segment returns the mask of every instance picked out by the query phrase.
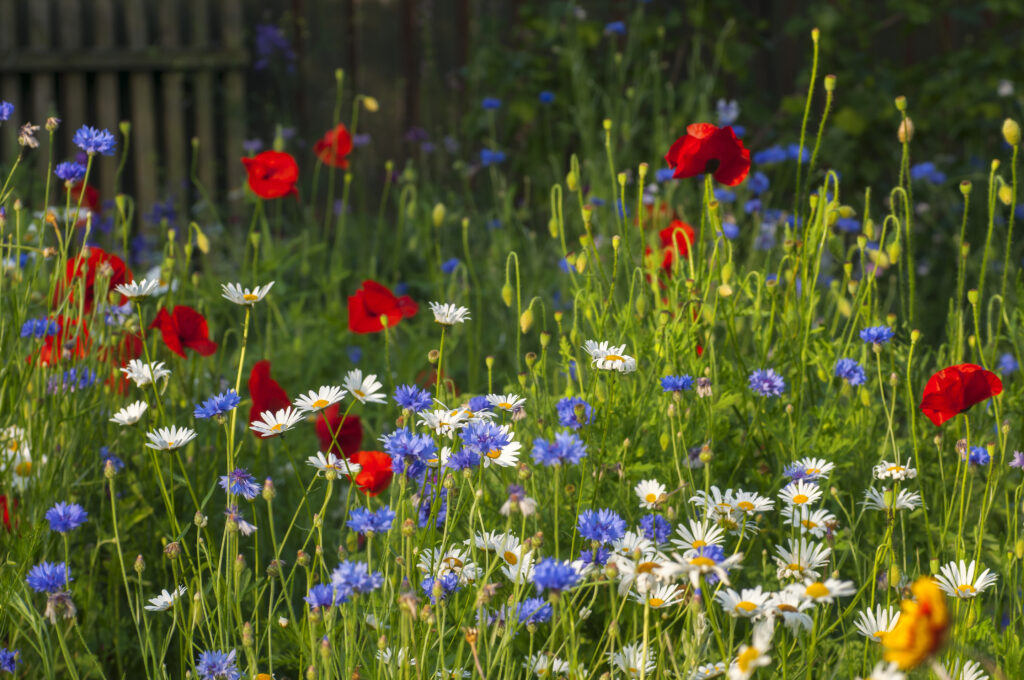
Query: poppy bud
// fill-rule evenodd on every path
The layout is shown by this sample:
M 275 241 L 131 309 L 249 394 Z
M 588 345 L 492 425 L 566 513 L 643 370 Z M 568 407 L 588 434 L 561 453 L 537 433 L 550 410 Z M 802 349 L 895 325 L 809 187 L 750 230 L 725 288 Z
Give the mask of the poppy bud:
M 993 172 L 997 171 L 1000 166 L 1000 160 L 998 159 L 993 159 L 991 162 L 990 167 L 992 172 Z
M 507 281 L 501 289 L 501 297 L 507 308 L 511 306 L 513 298 L 513 291 L 512 286 Z
M 558 222 L 553 216 L 548 223 L 549 232 L 552 238 L 558 238 Z
M 817 26 L 811 29 L 811 37 L 813 42 L 818 43 L 820 36 L 820 30 Z
M 643 180 L 646 176 L 649 168 L 649 164 L 645 162 L 641 162 L 638 167 L 638 175 L 642 183 Z
M 898 130 L 898 138 L 901 143 L 907 143 L 912 140 L 914 132 L 914 125 L 911 118 L 908 117 L 901 121 Z
M 617 252 L 620 246 L 621 240 L 621 236 L 617 234 L 612 237 L 612 243 L 613 251 Z
M 494 368 L 493 367 L 495 360 L 493 356 L 489 355 L 485 357 L 485 364 L 488 369 Z
M 578 183 L 576 175 L 571 171 L 566 175 L 566 186 L 570 192 L 575 192 L 578 188 Z
M 1004 184 L 998 189 L 997 195 L 1000 201 L 1005 205 L 1010 205 L 1012 201 L 1013 194 L 1011 186 Z
M 978 304 L 979 298 L 977 289 L 972 289 L 967 290 L 967 297 L 969 302 L 972 306 Z
M 551 337 L 551 333 L 547 331 L 542 331 L 540 334 L 540 344 L 542 349 L 547 347 L 550 343 Z
M 1003 123 L 1002 128 L 1002 133 L 1005 141 L 1011 146 L 1015 147 L 1019 145 L 1021 140 L 1021 129 L 1019 124 L 1014 120 L 1010 118 L 1006 118 Z
M 716 291 L 719 296 L 724 297 L 730 297 L 733 293 L 732 287 L 728 284 L 722 284 L 717 287 Z
M 895 105 L 898 110 L 902 112 L 906 110 L 907 106 L 907 102 L 906 97 L 901 95 L 895 98 Z
M 379 109 L 379 104 L 377 100 L 373 97 L 363 96 L 362 100 L 364 108 L 369 112 L 377 112 Z
M 435 228 L 440 228 L 444 220 L 446 212 L 445 206 L 441 203 L 436 203 L 432 210 L 432 220 Z
M 603 122 L 603 127 L 605 131 L 610 131 L 612 128 L 612 120 L 610 119 L 604 119 Z
M 587 262 L 586 257 L 582 252 L 576 258 L 575 262 L 575 266 L 577 273 L 582 274 L 586 267 Z
M 824 87 L 827 92 L 833 92 L 835 89 L 837 77 L 833 74 L 827 74 L 824 79 Z

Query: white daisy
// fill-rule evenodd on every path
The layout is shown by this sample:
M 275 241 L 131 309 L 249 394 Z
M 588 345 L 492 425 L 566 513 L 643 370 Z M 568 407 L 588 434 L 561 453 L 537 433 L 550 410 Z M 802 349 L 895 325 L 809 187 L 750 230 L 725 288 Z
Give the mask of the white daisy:
M 525 405 L 526 399 L 515 394 L 510 393 L 508 394 L 488 394 L 485 399 L 494 407 L 504 411 L 511 412 Z
M 906 680 L 906 675 L 899 670 L 897 664 L 893 663 L 878 662 L 873 669 L 869 676 L 863 678 L 857 677 L 857 680 Z
M 429 307 L 434 315 L 435 322 L 445 326 L 450 326 L 463 323 L 470 318 L 468 308 L 446 303 L 430 302 Z
M 645 593 L 654 588 L 662 572 L 669 564 L 669 560 L 665 555 L 651 549 L 647 553 L 631 556 L 613 554 L 608 561 L 615 566 L 618 574 L 619 581 L 618 592 L 620 596 L 624 595 L 632 588 L 641 593 Z
M 724 540 L 724 533 L 721 528 L 706 521 L 690 520 L 688 527 L 681 524 L 676 527 L 676 533 L 679 538 L 672 538 L 671 543 L 680 550 L 691 550 L 713 545 L 721 546 Z
M 821 498 L 822 493 L 820 489 L 817 485 L 801 480 L 789 484 L 779 492 L 779 496 L 783 501 L 791 506 L 808 506 Z
M 471 561 L 471 556 L 468 551 L 457 547 L 450 547 L 445 551 L 435 548 L 421 552 L 417 565 L 421 572 L 435 577 L 453 573 L 458 576 L 460 584 L 464 585 L 474 581 L 481 575 L 481 569 Z
M 978 662 L 970 660 L 963 663 L 958 659 L 953 662 L 952 666 L 946 668 L 948 675 L 951 680 L 989 680 L 989 675 L 985 673 L 981 666 Z
M 724 662 L 715 662 L 717 663 L 700 665 L 696 667 L 689 677 L 689 680 L 710 680 L 725 674 L 728 669 L 728 665 Z
M 782 510 L 786 523 L 797 528 L 803 533 L 809 533 L 819 539 L 831 530 L 837 529 L 838 521 L 835 515 L 823 509 L 813 510 L 804 506 L 786 506 Z
M 622 537 L 611 543 L 611 547 L 614 553 L 625 557 L 636 558 L 641 555 L 653 554 L 656 550 L 653 542 L 641 533 L 630 530 L 627 530 Z
M 164 362 L 156 362 L 152 364 L 146 364 L 137 359 L 131 359 L 127 366 L 118 369 L 123 373 L 139 387 L 143 387 L 170 375 L 171 371 L 164 367 Z
M 634 488 L 634 492 L 640 500 L 640 507 L 648 509 L 652 509 L 656 508 L 658 503 L 662 501 L 667 492 L 665 485 L 653 479 L 640 481 Z
M 775 622 L 770 618 L 761 622 L 754 627 L 751 645 L 741 645 L 736 658 L 729 667 L 728 676 L 729 680 L 747 680 L 760 667 L 768 665 L 771 660 L 767 653 L 771 647 L 771 640 Z
M 514 500 L 510 497 L 499 509 L 500 514 L 507 517 L 513 512 L 517 511 L 521 513 L 525 516 L 535 514 L 538 504 L 536 500 L 528 496 L 524 496 Z
M 917 471 L 908 465 L 904 465 L 887 461 L 883 461 L 873 468 L 873 475 L 877 480 L 890 479 L 901 481 L 908 479 L 914 479 L 917 475 Z
M 739 593 L 731 589 L 720 590 L 715 596 L 725 612 L 734 617 L 747 618 L 752 618 L 761 614 L 771 594 L 762 590 L 761 585 L 748 589 L 742 589 Z
M 509 443 L 499 449 L 493 449 L 485 453 L 481 458 L 482 466 L 487 467 L 494 465 L 501 467 L 513 467 L 518 465 L 522 447 L 521 443 L 511 438 L 512 436 L 511 426 L 506 424 L 499 426 L 503 433 L 509 437 Z
M 194 439 L 197 435 L 195 431 L 189 428 L 185 427 L 180 428 L 172 425 L 170 428 L 159 428 L 152 432 L 146 434 L 149 441 L 146 445 L 147 447 L 159 450 L 173 450 L 181 447 Z
M 743 553 L 735 553 L 719 560 L 718 554 L 723 551 L 710 548 L 703 548 L 687 551 L 681 556 L 677 554 L 672 555 L 670 560 L 659 568 L 655 573 L 662 579 L 672 578 L 683 574 L 688 575 L 692 586 L 696 588 L 700 587 L 700 577 L 713 573 L 725 586 L 730 584 L 728 570 L 742 563 Z
M 630 373 L 637 369 L 636 359 L 625 354 L 626 345 L 612 346 L 606 341 L 598 342 L 591 340 L 587 340 L 583 348 L 592 357 L 592 363 L 595 367 L 605 370 L 613 370 L 623 373 Z
M 865 492 L 864 506 L 869 509 L 884 511 L 890 514 L 902 510 L 913 510 L 920 506 L 920 494 L 916 492 L 910 492 L 905 489 L 901 489 L 895 494 L 889 489 L 883 488 L 881 492 L 869 487 Z
M 772 593 L 765 606 L 765 612 L 772 617 L 782 617 L 784 625 L 794 632 L 801 627 L 809 631 L 813 625 L 812 617 L 805 612 L 814 608 L 816 602 L 803 598 L 799 590 L 788 588 L 781 591 Z
M 507 580 L 515 584 L 527 584 L 533 582 L 534 564 L 534 557 L 532 552 L 528 551 L 523 551 L 516 557 L 517 561 L 515 563 L 511 563 L 506 560 L 500 570 Z
M 552 678 L 567 674 L 570 668 L 567 662 L 557 657 L 541 653 L 536 653 L 527 657 L 523 662 L 523 666 L 532 673 L 542 678 Z
M 646 676 L 652 674 L 656 667 L 656 656 L 654 647 L 650 645 L 644 648 L 641 642 L 622 646 L 621 652 L 609 653 L 611 665 L 615 666 L 628 677 L 640 677 L 640 667 L 644 667 Z
M 733 503 L 736 511 L 747 516 L 751 516 L 756 514 L 765 512 L 774 508 L 774 500 L 753 492 L 738 490 L 733 494 Z
M 250 428 L 264 438 L 268 438 L 282 434 L 292 429 L 303 417 L 303 412 L 290 406 L 275 412 L 268 410 L 259 414 L 260 419 L 250 424 Z
M 177 587 L 174 591 L 169 592 L 165 589 L 157 596 L 149 600 L 150 604 L 143 608 L 149 611 L 165 611 L 173 606 L 176 600 L 180 598 L 187 590 L 186 586 L 182 585 Z
M 250 290 L 249 288 L 243 288 L 241 284 L 237 283 L 222 284 L 222 297 L 238 305 L 246 305 L 250 306 L 262 300 L 276 282 L 272 281 L 264 286 L 257 286 Z
M 419 418 L 418 424 L 425 426 L 433 431 L 438 435 L 443 435 L 451 437 L 468 422 L 463 412 L 458 410 L 454 411 L 444 408 L 431 411 L 423 411 L 418 414 Z
M 26 489 L 34 471 L 34 462 L 45 463 L 47 459 L 46 455 L 41 456 L 38 461 L 34 461 L 30 446 L 27 440 L 25 429 L 12 425 L 0 432 L 0 471 L 11 469 L 13 473 L 12 482 L 15 489 L 22 491 Z
M 357 464 L 338 457 L 333 453 L 329 452 L 325 454 L 321 451 L 314 456 L 307 457 L 307 464 L 313 466 L 318 470 L 318 474 L 333 472 L 336 477 L 343 474 L 355 477 L 361 470 L 361 466 Z
M 854 594 L 858 591 L 852 581 L 841 581 L 837 579 L 829 578 L 822 581 L 818 581 L 811 579 L 806 580 L 802 586 L 797 585 L 791 586 L 805 598 L 816 602 L 831 603 L 838 597 L 846 597 Z
M 394 650 L 386 646 L 384 649 L 377 649 L 376 658 L 384 664 L 390 664 L 394 662 L 400 667 L 405 665 L 416 666 L 416 659 L 410 655 L 405 647 Z
M 794 577 L 801 578 L 816 577 L 820 576 L 820 570 L 828 561 L 832 549 L 824 545 L 801 538 L 788 540 L 788 547 L 778 547 L 775 559 L 777 566 L 777 575 L 779 579 Z
M 708 492 L 701 490 L 696 491 L 694 496 L 688 501 L 701 507 L 709 518 L 715 520 L 731 518 L 736 509 L 734 492 L 728 488 L 724 493 L 716 486 L 712 485 Z
M 141 401 L 136 401 L 121 409 L 110 418 L 110 421 L 118 424 L 122 426 L 127 426 L 137 423 L 148 408 L 148 403 Z
M 299 396 L 293 403 L 299 410 L 307 412 L 317 412 L 340 401 L 345 394 L 345 390 L 336 386 L 323 386 L 315 391 L 310 390 L 307 394 Z
M 802 473 L 806 479 L 813 480 L 828 476 L 834 469 L 834 463 L 825 460 L 821 458 L 805 457 L 795 462 L 792 466 L 798 468 Z
M 855 626 L 861 635 L 875 642 L 881 642 L 883 636 L 894 628 L 900 617 L 900 611 L 893 607 L 885 607 L 878 605 L 874 610 L 866 609 L 859 612 L 855 622 Z
M 140 281 L 133 281 L 127 284 L 120 284 L 114 287 L 114 291 L 130 299 L 134 299 L 146 297 L 152 295 L 159 285 L 159 281 L 143 279 Z
M 987 568 L 976 574 L 976 563 L 973 559 L 969 565 L 960 559 L 959 563 L 950 562 L 940 568 L 940 575 L 934 576 L 940 588 L 949 595 L 963 599 L 973 598 L 997 582 L 998 577 Z
M 360 369 L 354 369 L 347 372 L 344 382 L 344 386 L 353 397 L 362 403 L 385 403 L 386 397 L 384 393 L 380 391 L 383 386 L 377 379 L 377 374 L 366 375 L 365 379 Z

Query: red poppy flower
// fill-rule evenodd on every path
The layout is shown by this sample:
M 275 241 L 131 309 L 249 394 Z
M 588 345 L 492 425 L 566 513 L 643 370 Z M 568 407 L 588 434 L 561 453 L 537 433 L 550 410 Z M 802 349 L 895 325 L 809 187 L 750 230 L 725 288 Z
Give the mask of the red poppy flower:
M 85 185 L 80 181 L 70 187 L 70 195 L 73 206 L 77 206 L 79 200 L 81 199 L 81 206 L 92 212 L 97 213 L 101 212 L 101 205 L 100 196 L 98 190 L 90 185 Z M 79 219 L 78 225 L 83 224 L 85 217 Z
M 85 357 L 90 344 L 90 339 L 87 326 L 76 319 L 72 319 L 59 315 L 55 319 L 58 329 L 55 334 L 47 336 L 39 352 L 39 361 L 41 365 L 48 365 L 66 359 L 81 359 Z
M 661 267 L 667 274 L 671 274 L 674 261 L 677 254 L 681 258 L 686 258 L 690 247 L 695 241 L 696 235 L 693 227 L 679 219 L 674 219 L 669 226 L 659 231 L 659 237 L 663 253 L 663 257 Z M 651 254 L 651 250 L 648 246 L 647 254 Z
M 923 412 L 937 427 L 976 404 L 1001 393 L 1003 388 L 1000 378 L 993 373 L 973 364 L 961 364 L 942 369 L 931 376 L 925 387 L 920 407 Z
M 270 376 L 271 366 L 269 360 L 261 360 L 253 366 L 248 383 L 248 388 L 252 404 L 249 415 L 249 424 L 260 420 L 260 414 L 269 411 L 277 411 L 290 405 L 290 401 L 285 390 Z M 254 435 L 258 437 L 263 436 L 253 431 Z
M 265 199 L 279 198 L 291 194 L 298 196 L 296 185 L 299 174 L 299 169 L 294 157 L 285 152 L 273 151 L 265 151 L 253 157 L 245 157 L 241 159 L 247 170 L 249 187 L 258 196 Z
M 326 132 L 322 138 L 315 143 L 314 150 L 317 156 L 324 164 L 339 168 L 348 168 L 349 163 L 346 157 L 351 151 L 353 147 L 352 138 L 344 124 L 339 123 L 336 127 Z
M 0 512 L 2 512 L 2 523 L 8 532 L 12 531 L 10 512 L 17 508 L 17 499 L 12 499 L 9 501 L 7 496 L 0 494 Z
M 101 361 L 110 361 L 116 368 L 106 380 L 106 384 L 120 394 L 125 394 L 131 382 L 124 373 L 117 369 L 127 366 L 130 360 L 142 358 L 143 353 L 142 334 L 125 332 L 118 342 L 100 350 L 99 357 Z
M 166 309 L 161 308 L 149 329 L 158 328 L 161 332 L 166 346 L 173 352 L 185 359 L 185 348 L 191 349 L 204 357 L 212 355 L 216 350 L 218 345 L 209 338 L 207 322 L 204 316 L 189 306 L 174 306 L 173 314 L 169 314 Z
M 350 458 L 352 462 L 359 464 L 362 468 L 353 480 L 361 491 L 369 496 L 376 496 L 388 487 L 391 481 L 393 474 L 391 459 L 387 454 L 379 451 L 359 451 Z
M 315 427 L 321 450 L 325 454 L 329 452 L 339 456 L 351 457 L 360 449 L 363 433 L 360 419 L 356 416 L 347 416 L 343 423 L 338 404 L 333 404 L 323 411 L 318 417 Z
M 96 295 L 95 286 L 97 275 L 102 274 L 108 278 L 107 291 L 113 290 L 117 285 L 125 284 L 133 279 L 132 272 L 120 258 L 97 247 L 88 246 L 77 256 L 68 260 L 66 265 L 64 286 L 55 292 L 54 305 L 59 305 L 65 291 L 70 290 L 71 301 L 75 302 L 75 295 L 80 284 L 75 279 L 84 280 L 84 312 L 90 312 Z
M 401 319 L 413 317 L 418 311 L 418 304 L 408 296 L 397 297 L 386 287 L 372 280 L 366 280 L 355 294 L 348 297 L 348 324 L 351 331 L 362 334 L 384 331 L 380 318 L 387 315 L 389 328 L 394 327 Z
M 688 178 L 703 173 L 711 174 L 717 182 L 730 186 L 735 186 L 742 182 L 747 175 L 751 164 L 749 151 L 735 134 L 731 126 L 721 128 L 708 123 L 689 124 L 686 134 L 675 141 L 665 157 L 669 167 L 674 169 L 673 178 Z

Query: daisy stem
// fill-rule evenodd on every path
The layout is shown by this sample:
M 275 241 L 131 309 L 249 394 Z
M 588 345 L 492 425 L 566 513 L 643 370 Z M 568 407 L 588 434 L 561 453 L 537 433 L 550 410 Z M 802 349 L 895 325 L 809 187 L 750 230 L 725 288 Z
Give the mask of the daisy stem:
M 962 537 L 963 533 L 966 490 L 966 483 L 970 470 L 970 436 L 969 417 L 964 413 L 966 449 L 967 463 L 964 467 L 964 473 L 961 481 L 957 535 L 957 542 L 955 547 L 958 560 L 963 560 L 964 548 Z
M 639 671 L 640 673 L 640 680 L 646 680 L 646 667 L 648 655 L 649 629 L 649 624 L 650 602 L 648 597 L 644 598 L 642 646 Z
M 237 396 L 239 391 L 247 344 L 252 305 L 246 305 L 243 329 L 243 335 L 236 375 L 234 390 Z M 228 459 L 227 474 L 230 474 L 233 469 L 234 463 L 234 439 L 236 427 L 238 410 L 237 407 L 231 411 L 230 425 L 228 429 Z M 232 495 L 229 488 L 228 497 L 228 502 L 230 505 L 232 499 Z
M 57 633 L 58 641 L 65 661 L 67 674 L 74 680 L 78 680 L 79 676 L 74 661 L 71 656 L 67 647 L 65 639 L 62 625 L 58 624 L 58 625 L 53 626 Z
M 435 400 L 441 401 L 441 391 L 442 371 L 444 352 L 444 343 L 446 326 L 442 324 L 439 348 L 437 370 L 436 374 L 435 395 Z M 518 360 L 518 350 L 517 352 L 517 362 Z M 517 344 L 518 342 L 518 332 L 517 335 Z

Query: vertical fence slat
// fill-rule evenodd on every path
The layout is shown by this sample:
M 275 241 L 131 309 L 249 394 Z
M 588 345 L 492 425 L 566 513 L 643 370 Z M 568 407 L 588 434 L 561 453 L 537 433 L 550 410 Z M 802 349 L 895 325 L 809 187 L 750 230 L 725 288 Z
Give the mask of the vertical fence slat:
M 23 107 L 24 103 L 21 91 L 21 79 L 15 74 L 5 74 L 0 81 L 0 100 L 8 101 L 15 106 L 15 112 L 12 118 L 1 126 L 0 151 L 2 158 L 12 162 L 18 151 L 16 139 L 18 122 L 25 119 L 26 113 Z M 0 51 L 15 51 L 19 48 L 17 26 L 17 0 L 0 0 Z
M 245 78 L 243 70 L 228 69 L 224 75 L 225 111 L 226 130 L 225 135 L 225 155 L 226 173 L 229 193 L 242 185 L 242 166 L 239 161 L 242 151 L 242 145 L 245 126 Z M 224 45 L 228 48 L 243 48 L 243 14 L 239 0 L 224 0 L 220 5 Z
M 51 73 L 33 73 L 31 81 L 31 109 L 22 119 L 41 126 L 54 109 L 54 79 Z M 51 14 L 50 0 L 36 0 L 28 4 L 28 21 L 29 45 L 33 50 L 45 51 L 51 48 L 50 39 L 50 20 Z M 48 152 L 35 153 L 35 163 L 41 173 L 45 173 L 48 161 Z
M 186 150 L 184 104 L 184 73 L 167 70 L 162 75 L 163 134 L 164 166 L 165 170 L 164 187 L 169 193 L 183 221 L 187 224 L 190 202 L 186 173 Z M 169 48 L 177 48 L 180 44 L 180 36 L 179 5 L 178 0 L 160 0 L 158 14 L 158 27 L 160 35 L 160 44 Z
M 61 103 L 59 114 L 63 121 L 60 131 L 64 143 L 60 148 L 66 156 L 71 156 L 75 151 L 72 140 L 75 130 L 83 124 L 95 125 L 95 121 L 89 119 L 87 113 L 86 88 L 85 75 L 81 73 L 67 73 L 62 75 L 60 83 Z M 78 0 L 58 0 L 57 8 L 59 21 L 60 48 L 67 50 L 79 50 L 82 46 L 82 27 L 81 4 Z M 93 170 L 98 171 L 98 166 L 102 163 L 94 163 Z M 95 176 L 90 178 L 90 184 L 95 184 L 93 180 Z M 107 194 L 102 198 L 111 198 Z M 54 161 L 60 162 L 61 158 Z
M 137 223 L 141 224 L 142 214 L 150 210 L 157 197 L 157 157 L 155 145 L 155 121 L 154 88 L 151 74 L 147 72 L 134 72 L 130 75 L 133 160 L 132 177 L 135 189 Z M 133 50 L 146 51 L 148 44 L 148 30 L 145 4 L 139 0 L 127 0 L 124 7 L 129 45 Z
M 213 76 L 209 70 L 201 69 L 193 75 L 193 95 L 195 115 L 196 135 L 200 139 L 199 156 L 199 177 L 207 192 L 216 196 L 215 135 L 214 102 L 214 87 Z M 209 21 L 209 7 L 206 0 L 191 0 L 189 10 L 192 33 L 192 50 L 203 51 L 209 47 L 210 32 Z
M 99 72 L 95 78 L 98 125 L 110 130 L 119 136 L 118 126 L 120 121 L 120 90 L 117 73 Z M 113 0 L 93 0 L 90 4 L 94 18 L 93 25 L 97 30 L 93 31 L 96 47 L 101 50 L 111 50 L 115 49 L 116 21 Z M 99 186 L 101 194 L 104 198 L 112 198 L 119 189 L 115 184 L 116 163 L 109 163 L 107 168 L 103 168 L 99 176 Z M 118 158 L 124 143 L 119 138 L 119 147 Z

